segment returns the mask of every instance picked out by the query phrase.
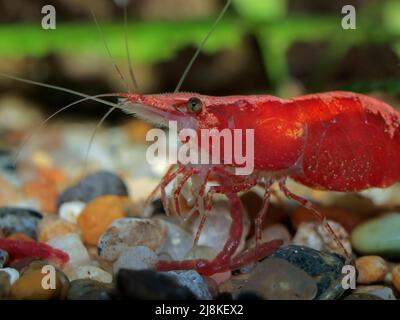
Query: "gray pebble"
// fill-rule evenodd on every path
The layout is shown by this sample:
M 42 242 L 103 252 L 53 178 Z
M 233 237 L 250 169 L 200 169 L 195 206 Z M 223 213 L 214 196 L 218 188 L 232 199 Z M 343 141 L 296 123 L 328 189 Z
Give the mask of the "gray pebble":
M 3 268 L 7 263 L 9 259 L 9 256 L 7 252 L 1 249 L 0 250 L 0 268 Z
M 158 256 L 154 252 L 148 248 L 144 246 L 137 246 L 129 248 L 121 253 L 118 258 L 115 262 L 113 266 L 114 273 L 117 274 L 120 269 L 141 270 L 149 269 L 153 269 L 155 264 L 158 260 Z
M 78 279 L 71 282 L 70 281 L 70 285 L 67 297 L 68 300 L 110 300 L 113 288 L 113 285 L 100 282 L 95 280 L 87 279 Z
M 88 176 L 75 185 L 70 187 L 63 192 L 59 195 L 57 203 L 59 208 L 63 203 L 67 202 L 76 201 L 81 201 L 86 203 L 100 196 L 107 195 L 128 196 L 128 190 L 125 184 L 120 177 L 110 172 L 104 171 L 100 171 L 96 173 Z
M 40 219 L 42 219 L 42 215 L 39 213 L 37 211 L 25 208 L 18 208 L 4 207 L 0 209 L 0 230 L 2 234 L 6 236 L 13 233 L 23 233 L 35 239 L 36 239 L 36 226 Z
M 175 280 L 178 284 L 187 288 L 192 291 L 193 294 L 200 300 L 211 300 L 212 296 L 205 281 L 201 275 L 197 272 L 193 270 L 189 270 L 187 271 L 176 271 L 162 272 L 161 274 L 167 275 Z

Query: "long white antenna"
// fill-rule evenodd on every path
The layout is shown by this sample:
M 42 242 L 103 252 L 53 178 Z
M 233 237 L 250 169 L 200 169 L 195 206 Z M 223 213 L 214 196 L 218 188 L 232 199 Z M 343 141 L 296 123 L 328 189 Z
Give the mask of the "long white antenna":
M 209 38 L 220 21 L 231 4 L 232 0 L 227 0 L 227 2 L 216 20 L 210 29 L 206 36 L 200 44 L 192 58 L 183 73 L 180 79 L 174 92 L 175 93 L 177 93 L 180 89 L 192 66 L 203 48 Z

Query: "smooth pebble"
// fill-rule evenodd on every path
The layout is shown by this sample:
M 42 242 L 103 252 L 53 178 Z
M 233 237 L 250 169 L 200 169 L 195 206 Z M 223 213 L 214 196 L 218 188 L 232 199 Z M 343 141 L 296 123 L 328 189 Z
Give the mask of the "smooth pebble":
M 174 279 L 178 284 L 183 286 L 189 289 L 198 299 L 203 300 L 209 300 L 213 298 L 210 292 L 207 284 L 203 277 L 197 272 L 193 270 L 189 270 L 187 271 L 172 271 L 160 273 L 166 275 Z
M 128 191 L 126 186 L 122 179 L 113 173 L 105 171 L 100 171 L 86 177 L 77 184 L 66 189 L 58 198 L 57 204 L 59 208 L 63 203 L 79 200 L 86 203 L 98 197 L 106 195 L 128 196 Z
M 141 246 L 145 246 L 152 250 L 158 251 L 167 239 L 168 233 L 167 227 L 155 219 L 125 218 L 114 221 L 101 237 L 98 244 L 98 248 L 99 256 L 109 261 L 115 261 L 121 253 L 130 247 Z
M 388 271 L 388 266 L 385 260 L 378 256 L 364 256 L 356 259 L 355 263 L 358 273 L 357 279 L 357 283 L 362 284 L 371 284 L 376 283 L 383 282 Z
M 70 259 L 64 269 L 67 275 L 74 275 L 74 270 L 80 266 L 90 265 L 90 258 L 88 252 L 86 248 L 83 244 L 78 235 L 74 234 L 70 234 L 64 236 L 53 238 L 47 242 L 51 246 L 58 249 L 62 250 L 68 254 Z
M 8 274 L 9 275 L 9 279 L 10 285 L 14 284 L 14 282 L 18 280 L 20 276 L 19 271 L 13 268 L 0 268 L 0 272 L 4 272 Z
M 278 258 L 270 257 L 257 264 L 246 284 L 243 288 L 243 292 L 253 292 L 258 294 L 268 300 L 310 300 L 315 298 L 318 290 L 317 285 L 315 280 L 303 270 L 297 267 L 285 260 Z
M 36 239 L 36 227 L 42 216 L 39 212 L 30 209 L 24 208 L 10 208 L 6 207 L 4 208 L 0 208 L 0 232 L 7 236 L 14 233 L 24 233 L 32 238 Z
M 61 218 L 72 223 L 77 223 L 77 220 L 79 216 L 82 212 L 86 205 L 87 204 L 81 201 L 72 201 L 70 202 L 66 202 L 62 204 L 61 205 L 59 209 L 58 213 L 60 217 Z
M 1 249 L 0 250 L 0 268 L 2 268 L 7 264 L 9 260 L 9 256 L 8 252 Z
M 162 225 L 166 226 L 167 230 L 168 236 L 166 240 L 162 246 L 159 251 L 167 254 L 174 260 L 183 260 L 191 249 L 194 240 L 193 235 L 188 232 L 166 217 L 158 218 L 157 219 Z
M 307 247 L 301 246 L 291 245 L 289 246 L 281 247 L 270 256 L 283 259 L 303 270 L 316 281 L 318 289 L 315 299 L 337 299 L 343 294 L 345 290 L 342 285 L 342 269 L 345 262 L 345 258 L 336 254 L 318 251 Z
M 80 235 L 80 229 L 76 224 L 69 222 L 54 215 L 44 217 L 38 224 L 37 227 L 37 236 L 39 242 L 46 242 L 53 238 L 70 234 L 75 234 Z
M 304 246 L 320 251 L 324 251 L 339 254 L 344 256 L 345 254 L 342 248 L 336 242 L 332 235 L 327 229 L 324 225 L 319 222 L 315 221 L 301 223 L 293 239 L 293 244 L 296 245 Z M 348 254 L 352 254 L 352 249 L 348 233 L 340 224 L 330 220 L 326 221 L 332 229 L 334 233 L 338 236 L 338 240 L 342 243 Z
M 368 221 L 358 226 L 352 231 L 351 238 L 352 244 L 354 249 L 361 254 L 368 255 L 377 255 L 387 257 L 400 257 L 400 239 L 399 235 L 400 225 L 400 213 L 391 213 Z
M 178 283 L 172 276 L 150 270 L 133 270 L 121 269 L 117 275 L 117 286 L 119 298 L 126 299 L 157 300 L 194 300 L 196 297 L 190 289 Z
M 120 254 L 118 258 L 114 263 L 113 268 L 115 274 L 117 274 L 120 269 L 143 270 L 144 269 L 153 269 L 155 264 L 158 260 L 158 255 L 148 248 L 144 246 L 138 246 L 132 247 L 127 249 Z
M 76 279 L 71 282 L 67 297 L 68 300 L 110 300 L 111 298 L 114 287 L 112 284 L 105 283 L 90 279 Z
M 398 265 L 393 268 L 391 273 L 392 277 L 392 282 L 394 286 L 400 294 L 400 265 Z
M 372 285 L 374 286 L 359 286 L 354 292 L 354 293 L 363 294 L 367 294 L 378 297 L 379 298 L 385 300 L 396 300 L 395 296 L 392 289 L 388 287 L 384 286 L 376 285 Z
M 53 299 L 58 300 L 65 298 L 69 287 L 69 281 L 64 273 L 57 269 L 55 275 L 55 289 L 47 289 L 43 287 L 43 280 L 45 275 L 42 271 L 44 266 L 48 266 L 47 262 L 43 261 L 34 261 L 21 271 L 19 279 L 11 286 L 11 298 L 18 300 L 49 300 Z
M 75 278 L 69 280 L 82 279 L 89 279 L 98 281 L 104 283 L 111 283 L 112 281 L 112 275 L 104 270 L 98 267 L 88 265 L 90 266 L 80 266 L 76 268 L 75 273 Z

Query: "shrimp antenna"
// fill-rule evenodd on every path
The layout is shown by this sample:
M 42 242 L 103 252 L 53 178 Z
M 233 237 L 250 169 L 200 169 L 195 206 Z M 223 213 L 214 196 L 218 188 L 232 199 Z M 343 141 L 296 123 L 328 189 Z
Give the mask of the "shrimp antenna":
M 90 151 L 91 148 L 94 141 L 95 136 L 97 132 L 97 131 L 107 118 L 113 111 L 119 107 L 117 104 L 116 106 L 115 106 L 106 112 L 106 113 L 96 125 L 90 138 L 90 139 L 86 152 L 84 161 L 84 165 L 82 170 L 82 174 L 81 177 L 83 178 L 85 176 L 87 167 L 88 159 Z
M 94 21 L 98 30 L 100 36 L 106 49 L 108 55 L 111 61 L 123 84 L 126 88 L 128 92 L 132 92 L 131 88 L 130 87 L 127 83 L 121 71 L 111 53 L 111 51 L 108 45 L 103 31 L 96 17 L 95 13 L 91 10 L 90 11 L 91 13 Z
M 19 158 L 25 148 L 35 135 L 53 118 L 60 113 L 80 103 L 85 101 L 90 100 L 93 98 L 104 97 L 109 97 L 118 96 L 115 94 L 101 94 L 97 95 L 83 98 L 73 102 L 55 112 L 39 124 L 39 126 L 25 138 L 22 144 L 16 153 L 15 156 L 13 163 L 13 167 L 17 167 L 16 166 L 19 160 Z
M 14 76 L 4 73 L 0 72 L 0 76 L 10 79 L 25 83 L 31 84 L 63 92 L 69 93 L 73 95 L 81 97 L 88 98 L 88 100 L 92 100 L 98 102 L 102 104 L 107 105 L 112 107 L 117 106 L 117 104 L 95 97 L 97 96 L 92 96 L 73 90 L 58 86 L 44 83 L 26 79 Z
M 129 69 L 129 73 L 135 92 L 139 91 L 139 86 L 137 80 L 133 71 L 132 62 L 130 56 L 130 52 L 128 38 L 128 14 L 127 10 L 128 2 L 126 2 L 123 8 L 124 12 L 124 34 L 125 42 L 126 54 L 128 62 Z
M 227 1 L 224 7 L 216 20 L 208 32 L 206 36 L 200 44 L 197 49 L 183 73 L 180 79 L 174 92 L 175 93 L 177 93 L 180 89 L 191 68 L 204 46 L 218 24 L 225 14 L 227 10 L 231 4 L 232 0 L 227 0 Z

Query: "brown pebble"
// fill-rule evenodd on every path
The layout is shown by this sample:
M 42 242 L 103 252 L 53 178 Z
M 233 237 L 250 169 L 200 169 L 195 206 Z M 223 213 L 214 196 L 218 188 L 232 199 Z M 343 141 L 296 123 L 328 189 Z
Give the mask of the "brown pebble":
M 40 242 L 46 242 L 51 239 L 59 236 L 63 236 L 72 233 L 80 234 L 80 230 L 77 225 L 69 222 L 56 216 L 47 216 L 42 219 L 37 226 L 38 240 Z
M 82 231 L 85 243 L 89 245 L 96 245 L 100 237 L 107 229 L 111 225 L 113 221 L 125 217 L 130 214 L 134 205 L 129 198 L 124 196 L 106 195 L 97 198 L 91 201 L 85 208 L 79 216 L 77 222 Z
M 385 260 L 378 256 L 365 256 L 358 258 L 355 262 L 356 267 L 358 271 L 357 283 L 362 284 L 370 284 L 382 282 L 384 281 L 386 274 L 388 270 L 388 266 Z
M 27 235 L 23 233 L 14 233 L 7 237 L 7 239 L 16 240 L 26 241 L 35 242 L 35 240 Z
M 394 286 L 397 290 L 399 293 L 400 291 L 400 264 L 396 266 L 395 266 L 392 271 L 392 282 Z
M 320 212 L 328 219 L 337 222 L 344 227 L 347 232 L 349 232 L 363 220 L 360 215 L 355 212 L 351 212 L 345 209 L 338 208 L 334 208 L 318 207 L 319 212 Z M 300 225 L 304 222 L 313 221 L 318 221 L 313 212 L 309 209 L 299 206 L 293 213 L 290 217 L 293 228 L 297 230 Z
M 44 277 L 48 275 L 48 271 L 43 273 L 42 272 L 42 268 L 48 263 L 41 261 L 35 261 L 21 271 L 21 277 L 12 285 L 10 297 L 15 300 L 40 300 L 63 299 L 66 297 L 68 291 L 69 285 L 68 279 L 60 270 L 56 269 L 55 289 L 47 289 L 43 288 L 42 283 Z

